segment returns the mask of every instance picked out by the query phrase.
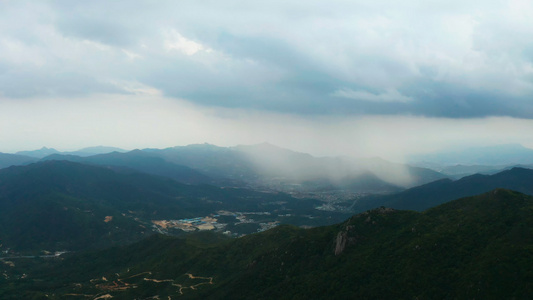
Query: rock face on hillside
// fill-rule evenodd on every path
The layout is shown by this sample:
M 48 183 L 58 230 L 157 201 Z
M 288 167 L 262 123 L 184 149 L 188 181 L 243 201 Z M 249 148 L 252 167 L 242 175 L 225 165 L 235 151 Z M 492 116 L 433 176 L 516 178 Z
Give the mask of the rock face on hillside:
M 336 244 L 334 253 L 337 255 L 341 254 L 344 250 L 346 246 L 347 238 L 347 233 L 342 231 L 338 233 L 336 240 Z
M 335 247 L 334 254 L 337 256 L 343 253 L 347 246 L 351 245 L 355 245 L 362 237 L 356 230 L 354 225 L 346 225 L 343 230 L 339 231 L 336 238 L 335 243 Z M 351 221 L 364 219 L 363 224 L 373 225 L 377 224 L 375 216 L 386 215 L 395 212 L 394 209 L 383 207 L 381 207 L 376 209 L 362 213 L 353 217 Z M 350 223 L 350 221 L 347 222 Z
M 355 245 L 357 242 L 357 235 L 354 229 L 354 226 L 351 225 L 347 225 L 344 230 L 339 232 L 336 239 L 335 245 L 335 249 L 334 253 L 336 256 L 342 254 L 346 247 L 346 246 L 351 245 Z

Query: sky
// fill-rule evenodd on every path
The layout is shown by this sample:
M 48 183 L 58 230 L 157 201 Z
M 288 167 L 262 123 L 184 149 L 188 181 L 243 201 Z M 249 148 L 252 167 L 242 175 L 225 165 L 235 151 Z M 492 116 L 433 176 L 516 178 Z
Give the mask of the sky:
M 206 142 L 222 146 L 268 142 L 279 146 L 320 156 L 344 155 L 355 156 L 378 156 L 401 162 L 406 155 L 462 147 L 518 143 L 533 149 L 533 38 L 533 3 L 529 1 L 311 1 L 237 1 L 233 0 L 199 1 L 98 1 L 48 1 L 0 0 L 0 152 L 36 149 L 45 146 L 64 151 L 99 145 L 126 148 L 160 148 Z

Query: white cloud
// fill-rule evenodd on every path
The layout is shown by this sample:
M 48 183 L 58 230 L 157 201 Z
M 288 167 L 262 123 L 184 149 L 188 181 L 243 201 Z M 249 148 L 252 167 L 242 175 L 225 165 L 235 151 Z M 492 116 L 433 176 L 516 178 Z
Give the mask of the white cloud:
M 361 90 L 356 91 L 346 88 L 335 91 L 332 96 L 352 99 L 360 101 L 365 101 L 383 103 L 389 103 L 394 102 L 405 103 L 413 101 L 413 98 L 403 95 L 395 89 L 388 89 L 383 93 L 375 94 L 367 91 Z
M 131 60 L 138 59 L 138 58 L 142 58 L 142 56 L 136 53 L 123 49 L 122 48 L 123 53 Z
M 110 83 L 115 86 L 119 89 L 138 96 L 154 96 L 159 97 L 163 95 L 162 91 L 155 88 L 136 81 L 111 81 Z
M 186 38 L 179 33 L 175 30 L 171 30 L 167 35 L 167 39 L 163 42 L 167 51 L 176 50 L 182 52 L 182 53 L 190 56 L 195 54 L 201 51 L 211 51 L 210 49 L 206 49 L 203 45 L 199 43 Z

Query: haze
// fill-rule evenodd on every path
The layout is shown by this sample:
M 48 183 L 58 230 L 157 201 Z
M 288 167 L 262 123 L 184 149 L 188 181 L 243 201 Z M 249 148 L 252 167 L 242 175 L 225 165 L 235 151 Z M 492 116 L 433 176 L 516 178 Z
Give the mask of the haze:
M 127 149 L 153 147 L 159 148 L 205 142 L 223 146 L 267 142 L 283 147 L 316 155 L 380 156 L 400 162 L 409 153 L 429 152 L 445 148 L 516 143 L 533 148 L 533 84 L 532 47 L 527 38 L 533 31 L 533 7 L 529 1 L 434 1 L 430 2 L 404 1 L 400 3 L 380 1 L 271 1 L 263 3 L 244 1 L 112 1 L 73 2 L 69 1 L 0 1 L 0 152 L 12 152 L 48 146 L 67 151 L 95 145 L 109 145 Z

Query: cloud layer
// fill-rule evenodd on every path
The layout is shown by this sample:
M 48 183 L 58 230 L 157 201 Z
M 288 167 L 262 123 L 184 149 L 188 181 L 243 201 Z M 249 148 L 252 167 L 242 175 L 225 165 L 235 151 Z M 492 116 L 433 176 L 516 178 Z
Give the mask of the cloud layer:
M 533 42 L 527 38 L 533 34 L 533 7 L 530 1 L 404 1 L 396 3 L 389 1 L 279 1 L 258 2 L 241 1 L 3 1 L 0 14 L 0 95 L 5 99 L 22 99 L 45 97 L 70 97 L 74 100 L 101 93 L 120 95 L 154 93 L 210 107 L 243 108 L 301 115 L 408 115 L 453 118 L 476 118 L 490 116 L 533 118 Z
M 22 0 L 0 2 L 0 152 L 11 152 L 48 146 L 68 151 L 99 144 L 126 148 L 161 147 L 208 142 L 223 146 L 266 142 L 317 155 L 377 156 L 400 161 L 407 154 L 437 150 L 448 147 L 519 143 L 533 148 L 533 39 L 533 4 L 529 1 L 357 1 L 352 0 L 310 1 L 151 1 L 145 0 L 113 1 Z
M 435 118 L 404 116 L 365 116 L 357 118 L 326 115 L 312 117 L 238 109 L 209 108 L 157 95 L 125 95 L 103 95 L 81 96 L 75 102 L 70 98 L 15 99 L 0 102 L 0 152 L 12 152 L 49 146 L 65 152 L 95 145 L 111 145 L 126 149 L 143 148 L 161 148 L 207 142 L 221 146 L 233 146 L 239 144 L 256 144 L 265 142 L 318 156 L 381 157 L 400 162 L 407 154 L 431 152 L 440 149 L 479 145 L 521 143 L 533 149 L 533 120 L 504 117 L 465 119 Z

